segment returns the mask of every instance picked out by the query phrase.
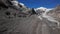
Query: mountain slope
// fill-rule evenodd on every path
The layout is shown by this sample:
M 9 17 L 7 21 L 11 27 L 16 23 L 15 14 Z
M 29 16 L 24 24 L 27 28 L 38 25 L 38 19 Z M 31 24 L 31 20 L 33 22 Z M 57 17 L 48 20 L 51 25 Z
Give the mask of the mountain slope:
M 47 9 L 44 9 L 44 11 L 42 9 L 41 10 L 39 9 L 39 12 L 35 11 L 34 8 L 31 9 L 31 8 L 28 8 L 26 6 L 23 6 L 21 4 L 17 4 L 19 7 L 17 7 L 15 5 L 13 6 L 13 5 L 11 5 L 11 3 L 8 2 L 7 0 L 6 0 L 8 3 L 5 3 L 5 4 L 2 1 L 3 5 L 2 6 L 0 6 L 0 32 L 1 34 L 60 34 L 60 28 L 57 28 L 57 22 L 56 23 L 49 20 L 48 20 L 48 18 L 54 17 L 55 13 L 59 16 L 59 14 L 57 14 L 55 11 L 56 11 L 56 9 L 50 10 L 50 9 L 48 9 L 48 12 L 45 13 L 45 12 Z M 46 15 L 51 16 L 47 18 L 47 16 Z M 60 18 L 55 16 L 56 18 Z M 40 16 L 42 19 L 40 19 Z M 40 15 L 39 13 L 41 13 Z M 10 1 L 12 1 L 10 0 Z M 40 12 L 40 11 L 42 11 Z M 51 15 L 51 14 L 53 14 Z M 14 0 L 15 1 L 15 0 Z M 4 1 L 5 2 L 5 1 Z M 9 4 L 8 3 L 9 3 Z M 6 4 L 6 5 L 5 4 Z M 7 5 L 7 6 L 6 6 Z M 6 6 L 6 7 L 5 6 Z M 19 8 L 20 7 L 20 8 Z M 53 13 L 54 13 L 54 14 Z M 53 16 L 52 15 L 53 15 Z

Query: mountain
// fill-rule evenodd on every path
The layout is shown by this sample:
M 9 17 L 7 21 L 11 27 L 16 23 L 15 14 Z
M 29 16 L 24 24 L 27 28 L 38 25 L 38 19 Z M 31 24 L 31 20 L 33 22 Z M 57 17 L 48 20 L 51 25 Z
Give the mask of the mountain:
M 54 8 L 54 9 L 48 9 L 43 7 L 37 8 L 35 9 L 35 8 L 27 8 L 27 6 L 25 6 L 23 3 L 19 3 L 18 1 L 15 0 L 0 0 L 0 34 L 60 34 L 60 29 L 58 24 L 59 24 L 59 21 L 57 19 L 55 20 L 55 17 L 57 18 L 60 18 L 56 16 L 59 16 L 59 14 L 57 14 L 57 9 L 59 9 L 57 8 L 57 9 Z M 54 17 L 55 14 L 56 13 L 57 15 Z M 10 2 L 13 1 L 13 2 Z M 56 12 L 55 12 L 56 11 Z

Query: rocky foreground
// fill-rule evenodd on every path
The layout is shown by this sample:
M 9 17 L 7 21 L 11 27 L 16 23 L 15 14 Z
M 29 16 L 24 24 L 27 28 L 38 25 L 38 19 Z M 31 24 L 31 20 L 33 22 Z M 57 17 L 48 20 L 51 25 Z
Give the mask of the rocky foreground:
M 59 6 L 52 10 L 51 10 L 45 14 L 45 16 L 47 15 L 56 19 L 52 19 L 50 20 L 48 19 L 49 17 L 48 18 L 44 17 L 44 15 L 43 15 L 46 12 L 42 11 L 43 13 L 42 14 L 38 14 L 34 11 L 34 9 L 27 8 L 26 6 L 19 5 L 20 7 L 19 9 L 13 6 L 10 3 L 8 4 L 7 3 L 3 3 L 3 2 L 6 2 L 2 0 L 3 2 L 0 4 L 0 34 L 60 34 L 60 28 L 59 27 L 60 27 L 60 24 L 59 23 L 60 23 L 60 9 Z M 41 16 L 41 18 L 38 18 L 39 16 Z M 56 20 L 56 21 L 51 21 L 51 20 Z M 57 23 L 56 21 L 58 21 Z M 41 18 L 43 18 L 41 19 Z M 59 24 L 59 26 L 58 25 Z M 59 23 L 58 22 L 59 22 Z

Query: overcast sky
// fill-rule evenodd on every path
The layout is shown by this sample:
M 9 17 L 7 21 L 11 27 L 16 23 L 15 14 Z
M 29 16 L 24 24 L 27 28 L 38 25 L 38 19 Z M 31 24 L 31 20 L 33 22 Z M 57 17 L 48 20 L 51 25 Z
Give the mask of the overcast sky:
M 31 8 L 35 8 L 42 7 L 51 8 L 56 7 L 59 3 L 60 5 L 60 0 L 18 0 L 19 2 L 24 3 L 27 7 Z

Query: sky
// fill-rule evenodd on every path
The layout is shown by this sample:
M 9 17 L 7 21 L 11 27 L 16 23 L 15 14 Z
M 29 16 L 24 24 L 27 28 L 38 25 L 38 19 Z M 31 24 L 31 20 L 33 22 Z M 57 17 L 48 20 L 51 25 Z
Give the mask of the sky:
M 60 0 L 18 0 L 18 2 L 20 2 L 24 4 L 26 4 L 24 5 L 30 8 L 34 8 L 43 7 L 49 8 L 53 8 L 60 4 Z

